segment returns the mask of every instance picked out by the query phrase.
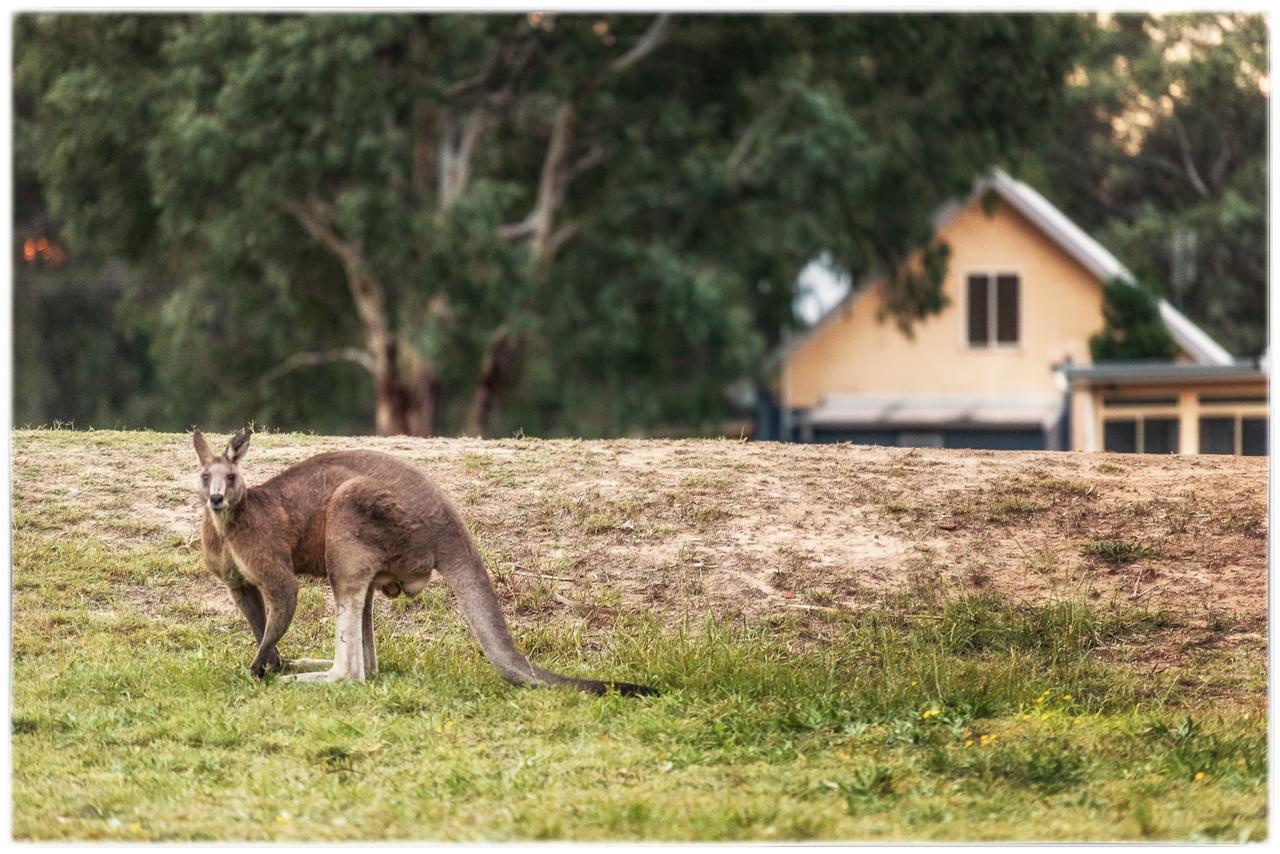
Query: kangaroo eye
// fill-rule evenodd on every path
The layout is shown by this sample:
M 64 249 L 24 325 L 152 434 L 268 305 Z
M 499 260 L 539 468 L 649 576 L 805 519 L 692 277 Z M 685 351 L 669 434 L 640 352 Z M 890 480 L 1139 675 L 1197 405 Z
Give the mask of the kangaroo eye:
M 228 485 L 229 485 L 235 482 L 236 476 L 233 474 L 228 474 L 226 477 L 226 481 Z
M 207 473 L 203 473 L 201 476 L 202 483 L 206 485 L 210 482 L 210 475 Z

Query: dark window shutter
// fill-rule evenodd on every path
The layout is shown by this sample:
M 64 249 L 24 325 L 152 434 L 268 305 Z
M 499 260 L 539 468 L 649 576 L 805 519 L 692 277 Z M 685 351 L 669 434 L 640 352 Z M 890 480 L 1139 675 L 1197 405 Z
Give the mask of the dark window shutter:
M 1019 281 L 1017 276 L 1005 275 L 997 277 L 997 342 L 1002 343 L 1016 343 L 1019 339 Z
M 1148 454 L 1159 453 L 1177 453 L 1179 443 L 1179 421 L 1174 418 L 1145 418 L 1144 423 L 1143 452 Z
M 1267 425 L 1267 419 L 1262 417 L 1256 418 L 1242 418 L 1242 454 L 1247 456 L 1266 455 Z
M 1235 417 L 1200 417 L 1199 422 L 1199 453 L 1204 454 L 1234 454 L 1235 436 Z
M 986 345 L 989 340 L 988 318 L 989 306 L 989 277 L 982 275 L 970 275 L 968 279 L 967 290 L 968 318 L 968 335 L 969 343 L 973 345 Z
M 1105 420 L 1104 425 L 1104 450 L 1110 452 L 1134 453 L 1137 449 L 1137 422 L 1131 418 L 1126 420 Z

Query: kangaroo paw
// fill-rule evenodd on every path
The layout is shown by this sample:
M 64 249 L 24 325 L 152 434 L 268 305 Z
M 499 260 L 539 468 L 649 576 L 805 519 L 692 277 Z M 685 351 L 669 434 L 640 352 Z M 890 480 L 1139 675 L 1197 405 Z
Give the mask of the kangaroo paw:
M 279 677 L 278 681 L 284 683 L 297 682 L 335 683 L 349 681 L 357 681 L 350 674 L 338 673 L 330 669 L 321 671 L 294 673 Z
M 286 671 L 296 673 L 300 673 L 322 671 L 331 669 L 333 664 L 332 660 L 328 660 L 307 658 L 301 658 L 297 659 L 284 659 L 283 664 Z

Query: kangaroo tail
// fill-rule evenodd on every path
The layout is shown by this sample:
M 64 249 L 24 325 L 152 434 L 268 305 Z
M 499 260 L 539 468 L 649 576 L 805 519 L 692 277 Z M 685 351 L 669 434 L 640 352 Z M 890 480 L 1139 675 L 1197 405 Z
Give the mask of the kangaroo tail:
M 485 655 L 501 677 L 514 684 L 524 686 L 568 685 L 589 693 L 603 695 L 614 689 L 624 696 L 651 696 L 660 694 L 658 690 L 648 686 L 624 682 L 581 679 L 552 672 L 529 662 L 516 646 L 510 632 L 482 561 L 470 541 L 462 544 L 463 559 L 441 564 L 440 572 L 456 596 L 463 616 Z

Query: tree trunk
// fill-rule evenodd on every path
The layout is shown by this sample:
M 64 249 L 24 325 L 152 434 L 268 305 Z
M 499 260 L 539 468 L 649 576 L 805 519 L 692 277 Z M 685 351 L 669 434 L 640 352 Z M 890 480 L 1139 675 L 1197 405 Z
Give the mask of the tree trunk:
M 508 381 L 514 356 L 515 342 L 507 330 L 499 329 L 491 337 L 482 362 L 480 378 L 472 398 L 467 418 L 466 435 L 486 436 L 498 398 Z
M 439 385 L 431 366 L 409 349 L 402 354 L 396 340 L 390 339 L 381 345 L 379 355 L 375 356 L 374 376 L 375 388 L 375 421 L 378 434 L 385 436 L 395 435 L 430 436 L 435 434 L 435 422 L 439 393 Z

